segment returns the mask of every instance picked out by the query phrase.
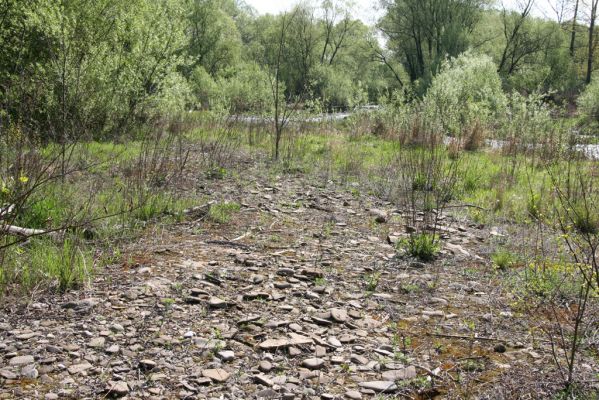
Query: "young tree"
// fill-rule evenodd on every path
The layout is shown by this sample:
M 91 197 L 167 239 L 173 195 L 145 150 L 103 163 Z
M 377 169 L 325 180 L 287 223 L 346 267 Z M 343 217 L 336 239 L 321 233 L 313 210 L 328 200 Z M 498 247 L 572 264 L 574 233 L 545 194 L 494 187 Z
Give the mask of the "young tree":
M 284 13 L 279 17 L 279 25 L 276 40 L 276 47 L 274 50 L 274 58 L 266 57 L 266 64 L 269 65 L 269 76 L 272 96 L 273 100 L 274 126 L 274 159 L 278 161 L 280 152 L 280 145 L 284 129 L 289 121 L 293 109 L 288 106 L 285 95 L 285 87 L 282 81 L 282 68 L 286 50 L 286 41 L 289 28 L 295 14 Z

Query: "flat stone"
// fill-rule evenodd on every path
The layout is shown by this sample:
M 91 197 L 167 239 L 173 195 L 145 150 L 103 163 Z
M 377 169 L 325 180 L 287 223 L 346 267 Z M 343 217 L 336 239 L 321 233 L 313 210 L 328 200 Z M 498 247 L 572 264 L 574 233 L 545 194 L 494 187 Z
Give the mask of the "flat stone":
M 86 360 L 86 362 L 78 364 L 72 365 L 68 368 L 68 372 L 72 375 L 78 374 L 83 372 L 87 370 L 88 369 L 92 368 L 92 365 L 88 362 Z
M 315 355 L 318 357 L 322 357 L 326 355 L 326 348 L 322 346 L 318 346 L 318 344 L 315 348 Z
M 225 308 L 229 307 L 230 304 L 226 301 L 217 297 L 211 297 L 208 301 L 208 305 L 210 308 L 219 309 Z
M 120 347 L 116 344 L 109 347 L 104 351 L 109 354 L 116 354 L 120 351 Z
M 346 321 L 348 317 L 347 311 L 343 309 L 334 308 L 330 310 L 330 314 L 331 318 L 336 322 L 341 323 L 347 322 Z
M 228 380 L 230 376 L 230 375 L 226 370 L 222 369 L 206 369 L 202 370 L 202 376 L 212 379 L 213 381 L 220 382 L 224 382 Z
M 154 369 L 157 365 L 153 360 L 145 359 L 141 360 L 140 359 L 139 366 L 138 364 L 140 370 L 145 371 L 150 371 Z
M 352 400 L 360 400 L 362 399 L 362 395 L 361 393 L 357 391 L 350 390 L 345 393 L 345 397 Z
M 342 347 L 342 343 L 335 337 L 330 337 L 327 339 L 327 343 L 332 346 L 336 348 L 338 348 Z
M 296 337 L 290 338 L 273 339 L 269 339 L 259 344 L 259 348 L 266 350 L 273 350 L 286 347 L 304 345 L 313 344 L 313 339 L 296 335 Z
M 26 365 L 21 371 L 21 375 L 25 378 L 34 380 L 38 378 L 39 374 L 38 370 L 32 365 Z
M 254 376 L 254 380 L 258 383 L 263 385 L 271 387 L 274 384 L 271 379 L 267 376 L 263 374 L 259 374 Z
M 303 360 L 301 364 L 304 367 L 313 370 L 322 368 L 326 362 L 322 359 L 318 358 L 308 358 L 310 359 Z
M 350 358 L 351 361 L 356 364 L 363 365 L 367 364 L 369 360 L 365 357 L 357 354 L 352 354 Z
M 416 370 L 414 366 L 410 366 L 400 370 L 391 370 L 383 372 L 382 376 L 384 380 L 389 381 L 396 381 L 401 380 L 412 379 L 417 376 Z
M 106 392 L 107 392 L 109 396 L 123 397 L 129 393 L 130 389 L 127 383 L 123 381 L 109 381 L 106 387 Z
M 369 389 L 379 393 L 388 393 L 393 392 L 397 390 L 397 385 L 392 381 L 368 381 L 359 383 L 359 386 L 365 389 Z
M 218 356 L 222 361 L 227 362 L 234 360 L 235 356 L 234 352 L 229 350 L 223 350 L 225 351 L 220 351 L 218 352 Z
M 305 268 L 301 270 L 301 274 L 304 275 L 315 278 L 323 278 L 324 276 L 324 271 L 320 269 L 316 268 Z
M 17 375 L 13 372 L 9 370 L 0 370 L 0 377 L 1 377 L 8 380 L 13 380 L 17 379 Z
M 89 342 L 88 346 L 94 348 L 103 348 L 105 344 L 106 339 L 103 337 L 98 337 L 93 339 Z
M 32 364 L 35 362 L 34 357 L 29 355 L 24 355 L 26 356 L 19 356 L 11 358 L 9 362 L 9 365 L 14 366 L 20 366 L 25 365 Z
M 374 216 L 375 220 L 375 222 L 380 223 L 386 223 L 387 221 L 387 215 L 384 211 L 377 209 L 371 209 L 370 212 L 371 215 Z
M 247 293 L 242 296 L 243 301 L 263 300 L 267 300 L 270 298 L 270 294 L 266 292 L 250 292 L 252 293 Z
M 279 393 L 270 388 L 259 391 L 255 394 L 258 399 L 270 399 L 274 400 L 275 399 L 279 399 Z M 291 399 L 292 399 L 296 398 L 295 397 L 294 395 Z M 281 398 L 285 399 L 287 398 L 283 397 Z

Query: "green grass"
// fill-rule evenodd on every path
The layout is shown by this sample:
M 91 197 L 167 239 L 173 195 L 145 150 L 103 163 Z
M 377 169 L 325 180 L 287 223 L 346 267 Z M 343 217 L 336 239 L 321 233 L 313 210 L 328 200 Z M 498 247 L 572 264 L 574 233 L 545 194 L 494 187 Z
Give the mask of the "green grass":
M 228 223 L 231 219 L 233 215 L 240 211 L 241 208 L 239 204 L 232 202 L 225 202 L 223 203 L 211 204 L 208 215 L 210 220 L 217 223 L 221 224 Z
M 27 245 L 10 247 L 5 254 L 3 267 L 0 271 L 0 289 L 12 285 L 17 285 L 25 291 L 30 290 L 40 285 L 51 287 L 61 292 L 78 287 L 93 277 L 94 267 L 91 249 L 73 239 L 66 239 L 61 245 L 49 239 L 31 239 Z

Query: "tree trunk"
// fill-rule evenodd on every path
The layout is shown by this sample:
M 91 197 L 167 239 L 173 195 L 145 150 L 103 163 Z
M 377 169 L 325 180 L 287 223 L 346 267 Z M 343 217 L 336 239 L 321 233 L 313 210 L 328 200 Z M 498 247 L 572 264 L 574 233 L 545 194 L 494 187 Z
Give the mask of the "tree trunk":
M 597 8 L 599 0 L 592 0 L 591 16 L 590 21 L 589 31 L 588 46 L 587 73 L 586 78 L 586 83 L 589 84 L 592 79 L 594 44 L 594 31 L 597 12 Z
M 572 58 L 575 56 L 575 47 L 576 29 L 578 12 L 579 4 L 579 0 L 576 0 L 575 5 L 574 13 L 572 23 L 571 39 L 570 44 L 570 54 Z

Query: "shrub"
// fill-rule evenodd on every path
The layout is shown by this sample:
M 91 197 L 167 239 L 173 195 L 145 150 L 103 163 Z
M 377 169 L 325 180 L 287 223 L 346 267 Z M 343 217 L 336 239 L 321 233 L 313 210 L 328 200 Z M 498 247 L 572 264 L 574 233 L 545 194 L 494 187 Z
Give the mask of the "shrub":
M 504 118 L 500 122 L 499 130 L 501 138 L 507 140 L 507 144 L 503 148 L 504 153 L 512 155 L 519 151 L 528 151 L 537 149 L 534 144 L 541 142 L 547 134 L 553 132 L 553 122 L 549 107 L 543 100 L 543 95 L 540 93 L 533 93 L 527 96 L 524 96 L 516 92 L 512 92 L 508 98 L 508 112 L 504 114 Z
M 218 79 L 218 84 L 224 98 L 223 100 L 226 108 L 232 113 L 241 113 L 246 112 L 265 113 L 270 111 L 272 107 L 273 101 L 269 79 L 266 71 L 257 64 L 253 63 L 241 64 L 226 77 Z
M 587 122 L 592 123 L 597 123 L 599 120 L 599 79 L 595 76 L 589 85 L 586 86 L 582 93 L 579 97 L 577 103 L 579 111 L 581 115 Z
M 505 113 L 507 99 L 502 89 L 500 77 L 497 72 L 497 68 L 490 57 L 474 55 L 468 52 L 454 59 L 447 60 L 442 67 L 441 71 L 434 79 L 424 98 L 423 104 L 426 117 L 437 124 L 447 135 L 460 136 L 464 127 L 475 126 L 476 123 L 488 124 L 490 117 Z
M 192 92 L 196 99 L 197 108 L 204 109 L 209 109 L 216 108 L 220 104 L 219 97 L 219 88 L 217 84 L 210 74 L 202 66 L 198 66 L 192 72 L 189 79 L 192 90 Z
M 316 93 L 322 100 L 325 108 L 330 111 L 336 109 L 349 109 L 361 105 L 366 104 L 368 100 L 368 94 L 360 81 L 353 81 L 349 74 L 329 66 L 318 66 L 314 72 L 314 89 Z

